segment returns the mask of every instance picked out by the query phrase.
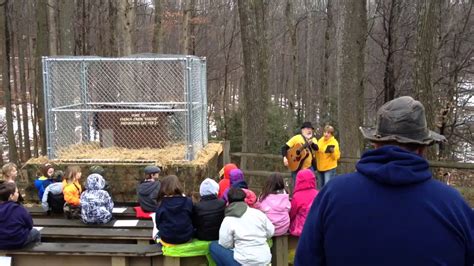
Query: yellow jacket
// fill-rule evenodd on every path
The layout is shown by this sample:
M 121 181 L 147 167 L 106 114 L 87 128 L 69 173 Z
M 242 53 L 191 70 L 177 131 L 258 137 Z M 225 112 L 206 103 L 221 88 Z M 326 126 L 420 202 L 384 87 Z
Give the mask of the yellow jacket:
M 325 140 L 324 136 L 318 140 L 317 144 L 319 149 L 316 153 L 317 166 L 317 170 L 322 172 L 325 171 L 331 170 L 337 167 L 337 162 L 340 158 L 340 153 L 338 141 L 336 140 L 334 136 L 332 136 L 327 140 Z M 328 145 L 334 145 L 334 152 L 332 153 L 325 153 L 326 149 Z
M 69 205 L 78 206 L 80 205 L 80 196 L 82 191 L 82 187 L 78 181 L 74 181 L 73 183 L 69 183 L 68 184 L 66 180 L 63 180 L 63 190 L 64 198 L 65 202 L 71 204 Z
M 302 135 L 300 134 L 294 136 L 285 144 L 291 148 L 292 147 L 296 144 L 299 143 L 303 145 L 305 144 L 305 141 Z M 311 167 L 312 165 L 312 156 L 310 155 L 308 156 L 307 156 L 302 165 L 301 169 L 306 169 Z M 311 137 L 311 142 L 316 143 L 317 143 L 317 139 L 313 137 L 312 139 Z M 316 152 L 313 151 L 313 156 L 316 156 Z

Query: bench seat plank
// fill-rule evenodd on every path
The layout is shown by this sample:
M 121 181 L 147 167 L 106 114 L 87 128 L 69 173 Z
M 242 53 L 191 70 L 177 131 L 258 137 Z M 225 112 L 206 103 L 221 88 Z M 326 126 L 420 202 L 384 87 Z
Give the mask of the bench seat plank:
M 42 255 L 74 255 L 81 256 L 85 255 L 92 256 L 127 257 L 146 257 L 162 255 L 161 248 L 157 245 L 147 245 L 125 244 L 102 244 L 74 243 L 37 243 L 33 245 L 30 245 L 19 250 L 3 251 L 0 252 L 9 255 L 17 254 Z
M 55 238 L 74 238 L 97 239 L 130 239 L 151 240 L 151 231 L 148 229 L 106 228 L 74 228 L 74 229 L 66 227 L 45 227 L 40 230 L 42 237 Z
M 62 218 L 33 218 L 33 222 L 34 226 L 47 227 L 84 227 L 107 228 L 125 228 L 148 229 L 153 229 L 153 222 L 150 220 L 139 220 L 136 226 L 114 227 L 114 223 L 118 220 L 113 220 L 106 224 L 86 224 L 81 221 L 77 219 L 72 219 L 70 220 Z M 137 220 L 136 218 L 132 220 Z
M 41 206 L 35 205 L 31 205 L 33 206 L 24 206 L 33 217 L 49 217 L 45 211 L 43 210 Z M 113 213 L 113 216 L 119 218 L 136 218 L 136 214 L 134 209 L 132 208 L 134 207 L 123 207 L 127 209 L 123 212 L 119 213 Z M 51 217 L 64 217 L 64 214 L 53 214 L 55 213 L 51 214 Z M 115 208 L 121 208 L 119 207 L 115 206 L 117 207 Z

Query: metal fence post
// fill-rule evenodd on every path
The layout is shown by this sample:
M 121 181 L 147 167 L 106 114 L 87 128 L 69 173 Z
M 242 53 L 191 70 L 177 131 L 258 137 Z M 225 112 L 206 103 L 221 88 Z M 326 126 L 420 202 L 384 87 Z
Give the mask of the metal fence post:
M 42 59 L 43 81 L 44 97 L 43 102 L 44 100 L 45 117 L 46 137 L 45 135 L 46 141 L 47 149 L 46 153 L 49 160 L 54 159 L 54 153 L 53 146 L 51 144 L 53 137 L 54 131 L 51 127 L 51 123 L 52 117 L 50 117 L 51 113 L 51 109 L 50 102 L 51 98 L 49 84 L 49 80 L 48 69 L 49 65 L 46 57 L 43 56 Z
M 186 57 L 185 82 L 186 107 L 187 108 L 186 117 L 187 115 L 186 124 L 186 140 L 187 138 L 186 145 L 187 149 L 186 160 L 193 160 L 194 156 L 193 143 L 193 139 L 192 135 L 193 131 L 192 124 L 193 114 L 193 110 L 191 84 L 191 76 L 190 57 L 188 56 Z
M 87 79 L 87 67 L 86 63 L 83 59 L 81 62 L 81 76 L 80 80 L 81 94 L 80 93 L 81 103 L 83 108 L 85 111 L 88 107 L 87 94 L 88 96 Z M 90 131 L 88 118 L 87 113 L 81 113 L 81 121 L 82 142 L 86 142 L 90 141 Z

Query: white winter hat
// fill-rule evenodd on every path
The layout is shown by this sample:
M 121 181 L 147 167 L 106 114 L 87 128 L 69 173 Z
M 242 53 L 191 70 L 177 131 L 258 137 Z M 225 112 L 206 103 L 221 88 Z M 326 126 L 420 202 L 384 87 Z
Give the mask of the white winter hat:
M 201 196 L 212 195 L 217 195 L 219 190 L 219 186 L 217 182 L 210 178 L 207 178 L 201 183 L 200 188 L 200 194 Z

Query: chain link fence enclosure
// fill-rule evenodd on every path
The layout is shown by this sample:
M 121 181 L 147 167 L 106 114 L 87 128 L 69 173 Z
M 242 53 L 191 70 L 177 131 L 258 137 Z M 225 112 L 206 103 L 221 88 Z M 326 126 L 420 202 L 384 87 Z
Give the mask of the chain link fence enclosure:
M 63 154 L 75 153 L 80 154 L 103 148 L 116 147 L 131 149 L 162 148 L 180 144 L 185 147 L 185 160 L 193 160 L 197 152 L 208 143 L 206 73 L 206 58 L 176 55 L 170 56 L 152 54 L 121 58 L 83 57 L 43 57 L 43 65 L 48 155 L 49 159 L 58 159 Z M 114 160 L 112 153 L 109 158 L 99 159 Z

